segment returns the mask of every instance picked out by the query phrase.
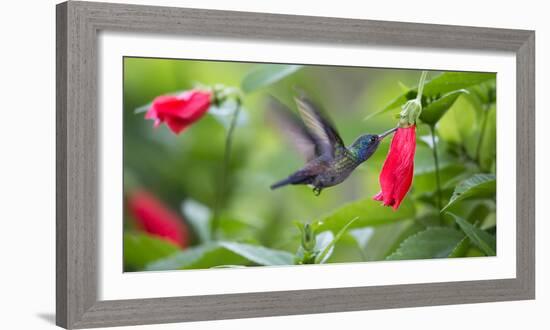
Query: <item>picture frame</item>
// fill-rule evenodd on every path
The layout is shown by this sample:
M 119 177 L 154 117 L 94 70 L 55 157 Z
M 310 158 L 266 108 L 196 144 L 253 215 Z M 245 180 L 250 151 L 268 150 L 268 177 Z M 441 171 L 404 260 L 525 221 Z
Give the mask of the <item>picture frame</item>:
M 226 11 L 70 1 L 56 5 L 57 60 L 56 107 L 56 323 L 63 328 L 81 328 L 224 319 L 392 308 L 534 299 L 535 293 L 535 31 L 393 22 Z M 100 188 L 98 184 L 98 133 L 100 129 L 98 115 L 98 34 L 102 31 L 111 31 L 189 35 L 202 38 L 217 37 L 299 43 L 329 43 L 341 45 L 370 45 L 437 48 L 452 50 L 510 51 L 516 55 L 517 198 L 516 213 L 516 278 L 488 280 L 301 290 L 119 300 L 98 300 L 98 212 Z

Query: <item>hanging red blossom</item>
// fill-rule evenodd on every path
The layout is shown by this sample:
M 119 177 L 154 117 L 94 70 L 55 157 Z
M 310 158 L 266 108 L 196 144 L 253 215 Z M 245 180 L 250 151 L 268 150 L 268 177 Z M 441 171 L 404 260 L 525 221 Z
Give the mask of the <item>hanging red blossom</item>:
M 409 190 L 412 183 L 414 168 L 414 159 L 416 144 L 416 124 L 405 128 L 399 127 L 393 137 L 388 154 L 383 166 L 379 179 L 381 190 L 373 199 L 378 201 L 382 201 L 384 206 L 392 206 L 396 211 Z
M 189 238 L 188 231 L 183 220 L 178 214 L 171 210 L 153 195 L 148 192 L 142 190 L 131 193 L 128 199 L 128 204 L 130 212 L 135 219 L 139 228 L 152 235 L 162 238 L 175 244 L 182 248 L 188 246 Z
M 156 97 L 145 115 L 145 119 L 154 119 L 154 126 L 156 127 L 165 122 L 169 129 L 176 134 L 180 133 L 203 116 L 208 110 L 212 101 L 212 92 L 194 89 L 177 95 L 164 95 Z

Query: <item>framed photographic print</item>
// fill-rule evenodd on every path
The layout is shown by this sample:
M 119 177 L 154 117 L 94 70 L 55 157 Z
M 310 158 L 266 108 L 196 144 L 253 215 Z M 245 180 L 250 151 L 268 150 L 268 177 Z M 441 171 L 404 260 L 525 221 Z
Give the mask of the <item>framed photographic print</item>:
M 535 299 L 534 256 L 534 31 L 528 31 L 251 13 L 71 1 L 57 5 L 57 324 L 65 328 L 76 328 L 253 317 L 527 299 Z

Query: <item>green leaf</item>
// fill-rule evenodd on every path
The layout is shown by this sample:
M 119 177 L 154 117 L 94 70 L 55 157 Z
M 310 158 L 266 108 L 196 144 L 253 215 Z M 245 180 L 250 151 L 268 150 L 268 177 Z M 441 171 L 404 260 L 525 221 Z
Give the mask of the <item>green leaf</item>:
M 413 220 L 407 220 L 374 227 L 366 227 L 372 232 L 367 242 L 361 244 L 359 240 L 358 241 L 363 252 L 365 261 L 371 261 L 384 260 L 389 255 L 397 249 L 402 241 L 411 235 L 425 228 L 418 224 Z M 354 229 L 349 231 L 352 235 L 355 230 L 361 230 L 359 229 Z
M 418 259 L 441 258 L 445 258 L 449 256 L 460 241 L 464 238 L 464 234 L 454 229 L 445 227 L 431 227 L 427 229 L 409 237 L 405 240 L 395 252 L 386 258 L 388 260 L 407 260 Z
M 134 114 L 137 114 L 142 113 L 148 111 L 149 108 L 151 107 L 152 103 L 147 103 L 149 104 L 146 104 L 137 108 L 134 110 Z
M 392 225 L 396 231 L 396 232 L 392 234 L 388 233 L 389 228 L 384 228 L 388 241 L 384 244 L 381 242 L 378 243 L 378 248 L 385 247 L 385 252 L 384 250 L 378 251 L 383 253 L 378 258 L 372 261 L 379 260 L 383 260 L 397 250 L 404 240 L 413 235 L 417 233 L 428 228 L 416 219 L 414 220 L 408 220 L 401 223 L 397 223 Z M 368 250 L 374 247 L 371 243 L 367 247 Z M 374 254 L 368 253 L 369 258 L 374 256 Z M 374 238 L 380 239 L 383 237 L 378 235 Z M 370 242 L 374 244 L 374 239 Z M 375 234 L 379 234 L 378 232 Z
M 365 248 L 369 243 L 375 232 L 374 228 L 370 227 L 367 227 L 363 228 L 359 228 L 350 230 L 349 233 L 354 239 L 361 250 L 365 249 Z
M 157 238 L 156 237 L 141 233 L 131 233 L 129 232 L 124 234 L 123 242 L 124 250 L 124 265 L 126 270 L 141 270 L 149 263 L 156 260 L 164 258 L 173 254 L 181 250 L 177 246 L 163 239 Z
M 293 264 L 294 259 L 293 255 L 285 251 L 271 249 L 255 245 L 225 241 L 219 241 L 205 244 L 184 250 L 162 260 L 150 264 L 146 269 L 151 270 L 197 269 L 201 269 L 227 265 L 248 265 L 252 264 L 261 265 L 288 265 Z
M 489 73 L 459 72 L 445 72 L 435 77 L 424 85 L 423 95 L 423 99 L 432 100 L 432 102 L 438 99 L 443 95 L 455 91 L 465 89 L 471 86 L 477 85 L 490 79 L 494 79 L 495 74 Z M 374 116 L 388 111 L 398 107 L 406 103 L 407 101 L 415 98 L 418 90 L 414 88 L 396 98 L 382 109 L 368 116 L 367 119 Z
M 464 214 L 463 218 L 467 220 L 468 222 L 473 223 L 477 225 L 477 223 L 481 223 L 480 219 L 485 219 L 489 213 L 493 210 L 493 206 L 491 202 L 483 200 L 482 201 L 478 201 L 476 200 L 474 205 L 468 213 Z
M 487 115 L 485 131 L 482 137 L 481 134 L 476 142 L 481 143 L 479 153 L 479 161 L 480 165 L 483 170 L 489 171 L 496 159 L 496 124 L 496 109 L 494 105 L 487 110 L 486 117 Z
M 493 212 L 489 214 L 488 214 L 481 224 L 480 228 L 484 230 L 487 229 L 492 228 L 496 226 L 496 214 L 497 213 Z
M 475 86 L 468 88 L 469 92 L 467 98 L 474 106 L 477 110 L 482 111 L 484 107 L 487 107 L 495 103 L 496 99 L 496 79 L 492 79 L 485 82 Z
M 343 227 L 340 230 L 336 235 L 332 241 L 326 246 L 325 247 L 316 258 L 314 263 L 321 264 L 322 264 L 326 262 L 329 258 L 333 251 L 335 244 L 339 241 L 342 236 L 353 223 L 358 220 L 357 216 L 350 221 Z
M 226 249 L 221 247 L 216 243 L 208 243 L 190 248 L 174 254 L 170 256 L 147 265 L 146 270 L 155 270 L 153 271 L 164 270 L 191 269 L 202 269 L 229 264 L 247 264 L 248 260 L 245 258 Z
M 451 198 L 449 202 L 441 211 L 442 212 L 446 210 L 458 202 L 462 200 L 474 197 L 479 198 L 485 198 L 494 197 L 496 193 L 496 179 L 495 175 L 489 174 L 476 174 L 457 185 Z
M 325 231 L 315 236 L 315 244 L 314 251 L 318 253 L 319 253 L 325 250 L 330 244 L 334 239 L 334 234 L 330 231 Z
M 276 250 L 254 245 L 232 242 L 219 242 L 219 245 L 235 253 L 240 255 L 257 264 L 262 265 L 286 265 L 293 264 L 294 259 L 293 255 L 285 251 Z
M 194 232 L 198 238 L 201 243 L 209 242 L 211 239 L 210 220 L 212 215 L 210 210 L 202 204 L 192 199 L 186 199 L 181 205 L 181 210 L 188 224 L 190 224 Z
M 263 64 L 258 66 L 254 69 L 249 72 L 243 79 L 241 85 L 242 90 L 246 93 L 249 93 L 266 86 L 274 83 L 297 71 L 303 67 L 300 65 L 292 65 L 270 64 Z
M 449 258 L 456 258 L 465 257 L 470 247 L 470 241 L 468 237 L 466 236 L 457 244 L 449 256 Z
M 431 79 L 424 87 L 423 94 L 427 96 L 432 97 L 438 94 L 443 94 L 462 89 L 479 84 L 488 80 L 493 79 L 497 76 L 493 73 L 469 72 L 445 72 Z
M 227 240 L 238 241 L 242 242 L 245 241 L 249 243 L 257 239 L 255 236 L 256 229 L 250 224 L 237 219 L 231 218 L 227 218 L 222 216 L 219 220 L 219 226 L 216 234 L 219 240 Z
M 451 107 L 455 102 L 459 96 L 467 92 L 466 90 L 463 89 L 450 92 L 430 103 L 423 109 L 419 118 L 424 122 L 432 126 L 436 124 L 439 120 Z
M 348 224 L 349 219 L 359 218 L 351 224 L 349 228 L 356 228 L 380 225 L 384 224 L 393 223 L 396 221 L 409 219 L 415 216 L 415 209 L 413 203 L 407 198 L 403 201 L 398 210 L 394 211 L 392 208 L 383 206 L 381 202 L 373 201 L 371 197 L 349 203 L 337 209 L 330 214 L 323 217 L 315 223 L 315 228 L 319 231 L 329 230 L 336 232 L 340 230 Z
M 211 267 L 212 269 L 223 268 L 245 268 L 248 266 L 236 265 L 221 265 L 217 266 Z
M 495 237 L 484 231 L 474 226 L 462 218 L 457 216 L 451 212 L 447 212 L 447 214 L 451 215 L 470 240 L 474 244 L 488 256 L 496 256 L 496 241 Z
M 482 257 L 486 256 L 482 251 L 475 246 L 471 246 L 469 250 L 467 252 L 465 256 L 466 257 Z
M 479 131 L 476 116 L 476 111 L 469 101 L 468 102 L 464 96 L 469 95 L 470 94 L 463 94 L 463 96 L 459 97 L 443 117 L 437 122 L 438 134 L 442 141 L 444 141 L 451 145 L 457 144 L 461 145 L 472 159 L 473 157 L 471 149 L 475 149 L 474 144 L 477 145 L 478 138 L 473 136 Z M 464 152 L 457 149 L 456 151 Z
M 407 92 L 411 89 L 401 81 L 398 81 L 398 85 L 404 94 L 405 93 Z

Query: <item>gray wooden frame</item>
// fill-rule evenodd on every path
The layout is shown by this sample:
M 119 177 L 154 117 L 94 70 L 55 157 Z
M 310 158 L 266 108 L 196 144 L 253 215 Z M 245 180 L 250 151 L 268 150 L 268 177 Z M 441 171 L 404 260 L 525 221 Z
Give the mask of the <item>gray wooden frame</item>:
M 68 328 L 77 328 L 253 317 L 451 304 L 530 299 L 535 295 L 535 32 L 531 31 L 362 20 L 144 6 L 71 1 L 57 5 L 57 151 L 57 179 L 56 318 L 57 325 Z M 517 62 L 517 277 L 512 279 L 307 290 L 109 301 L 97 301 L 98 281 L 98 124 L 97 34 L 104 30 L 150 33 L 166 33 L 210 37 L 273 40 L 300 43 L 328 42 L 334 44 L 414 46 L 460 50 L 491 50 L 516 52 Z

